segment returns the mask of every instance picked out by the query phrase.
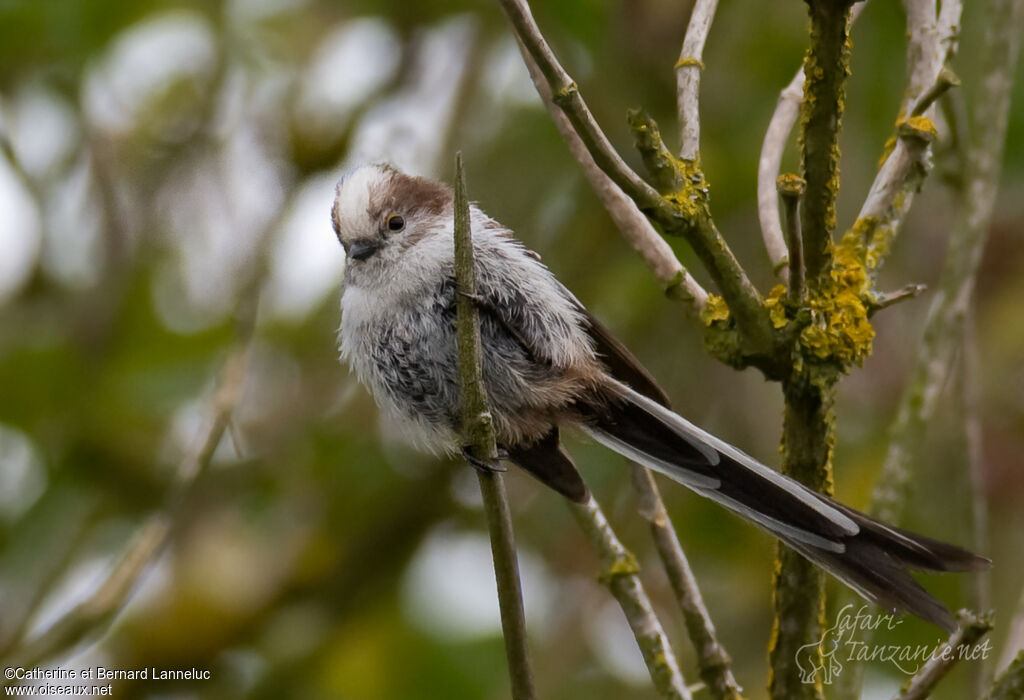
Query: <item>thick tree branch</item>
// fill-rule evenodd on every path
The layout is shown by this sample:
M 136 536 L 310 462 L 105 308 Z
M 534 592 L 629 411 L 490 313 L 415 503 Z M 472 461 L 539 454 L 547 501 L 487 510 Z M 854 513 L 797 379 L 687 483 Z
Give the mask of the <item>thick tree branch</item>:
M 518 564 L 508 499 L 499 465 L 494 429 L 482 376 L 482 354 L 478 313 L 472 299 L 476 292 L 476 280 L 470 217 L 461 153 L 456 155 L 455 202 L 455 274 L 458 291 L 457 308 L 458 365 L 463 437 L 477 470 L 489 531 L 501 618 L 513 698 L 517 700 L 532 700 L 535 694 L 527 644 L 526 626 Z
M 580 526 L 597 551 L 602 563 L 601 582 L 606 585 L 621 607 L 634 634 L 656 689 L 662 697 L 674 700 L 690 700 L 691 696 L 666 635 L 639 578 L 639 566 L 633 554 L 625 548 L 614 532 L 596 500 L 591 496 L 588 502 L 583 504 L 570 503 L 570 507 Z
M 835 203 L 839 187 L 838 163 L 839 159 L 838 139 L 845 95 L 845 85 L 849 70 L 850 49 L 847 35 L 852 3 L 848 1 L 810 0 L 808 4 L 811 23 L 810 44 L 804 66 L 804 97 L 801 107 L 802 172 L 808 186 L 802 209 L 802 231 L 804 242 L 804 253 L 809 287 L 813 290 L 818 286 L 818 279 L 830 264 L 833 234 L 836 228 Z
M 677 105 L 680 136 L 680 158 L 690 161 L 697 161 L 699 157 L 700 140 L 699 97 L 700 78 L 704 67 L 702 57 L 705 42 L 711 26 L 717 6 L 717 0 L 696 0 L 690 18 L 679 58 L 675 66 L 677 81 Z
M 720 642 L 694 576 L 672 523 L 665 509 L 653 473 L 637 464 L 631 464 L 631 476 L 640 501 L 639 513 L 648 521 L 657 550 L 665 568 L 671 586 L 683 614 L 688 634 L 695 647 L 701 678 L 713 696 L 720 700 L 738 700 L 741 696 L 741 689 L 732 674 L 730 657 Z
M 782 161 L 790 135 L 799 115 L 805 81 L 804 69 L 802 65 L 792 80 L 781 92 L 777 105 L 765 134 L 759 159 L 757 188 L 758 214 L 759 222 L 766 249 L 776 275 L 785 283 L 788 279 L 788 267 L 789 263 L 786 244 L 781 224 L 776 187 L 776 179 L 781 172 Z M 854 23 L 867 3 L 865 0 L 855 4 L 851 10 L 850 25 Z

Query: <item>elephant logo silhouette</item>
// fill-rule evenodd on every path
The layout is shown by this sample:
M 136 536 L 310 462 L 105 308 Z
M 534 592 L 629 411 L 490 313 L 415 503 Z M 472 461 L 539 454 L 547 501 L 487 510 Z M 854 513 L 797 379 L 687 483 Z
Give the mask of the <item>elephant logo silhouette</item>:
M 838 623 L 825 631 L 819 641 L 807 644 L 798 648 L 795 659 L 801 676 L 802 683 L 809 684 L 813 683 L 816 675 L 820 672 L 823 684 L 830 685 L 843 668 L 836 655 L 841 647 L 844 631 Z

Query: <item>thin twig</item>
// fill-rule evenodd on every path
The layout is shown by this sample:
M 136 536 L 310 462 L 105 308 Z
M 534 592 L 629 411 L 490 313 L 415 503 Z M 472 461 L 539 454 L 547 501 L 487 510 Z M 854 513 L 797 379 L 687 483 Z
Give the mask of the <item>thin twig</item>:
M 896 419 L 891 428 L 889 445 L 872 498 L 871 514 L 895 525 L 901 521 L 911 483 L 911 469 L 927 426 L 931 421 L 951 375 L 957 355 L 963 346 L 965 324 L 994 206 L 1008 118 L 1011 80 L 1016 61 L 1022 0 L 993 0 L 988 21 L 980 93 L 976 96 L 974 121 L 979 127 L 971 136 L 965 157 L 964 187 L 958 203 L 956 218 L 951 231 L 946 261 L 935 299 L 930 310 L 913 370 L 902 395 Z M 855 659 L 845 671 L 841 680 L 846 697 L 858 696 L 864 663 Z M 861 640 L 869 639 L 871 633 L 863 632 Z
M 510 20 L 517 37 L 534 61 L 547 82 L 555 103 L 563 110 L 598 166 L 630 196 L 635 200 L 641 209 L 661 206 L 661 196 L 623 161 L 597 123 L 583 99 L 575 82 L 558 61 L 539 29 L 526 0 L 499 0 Z
M 979 616 L 966 610 L 962 610 L 957 613 L 958 627 L 944 644 L 933 652 L 929 659 L 902 688 L 896 700 L 922 700 L 928 697 L 935 687 L 957 662 L 965 659 L 976 660 L 983 655 L 983 648 L 974 646 L 993 626 L 990 614 Z
M 800 202 L 806 188 L 806 182 L 797 175 L 791 174 L 779 175 L 777 182 L 778 193 L 783 202 L 785 214 L 783 218 L 790 262 L 788 285 L 788 293 L 789 303 L 795 306 L 801 304 L 806 296 L 805 271 L 800 215 Z
M 940 71 L 934 83 L 929 89 L 922 93 L 915 103 L 911 111 L 911 116 L 922 116 L 941 97 L 952 88 L 960 86 L 960 80 L 950 68 L 944 66 Z
M 902 400 L 890 445 L 873 500 L 872 512 L 888 522 L 899 522 L 910 478 L 910 463 L 924 428 L 934 412 L 938 398 L 947 382 L 955 356 L 963 342 L 965 318 L 971 298 L 994 207 L 1007 125 L 1013 71 L 1016 61 L 1021 0 L 993 0 L 991 23 L 988 30 L 984 75 L 976 101 L 974 123 L 978 125 L 967 153 L 964 197 L 951 233 L 946 265 L 926 328 L 915 369 Z
M 552 94 L 552 100 L 564 113 L 599 168 L 636 203 L 637 207 L 667 234 L 684 236 L 707 269 L 735 317 L 738 327 L 754 349 L 763 350 L 770 347 L 773 341 L 772 327 L 760 295 L 715 226 L 707 207 L 707 193 L 702 174 L 698 172 L 691 173 L 696 182 L 687 177 L 688 186 L 670 201 L 628 167 L 612 146 L 594 119 L 574 82 L 558 61 L 540 31 L 525 0 L 499 0 L 509 18 L 519 41 L 536 63 Z
M 782 162 L 788 140 L 798 118 L 805 80 L 804 70 L 801 66 L 789 84 L 781 91 L 777 105 L 765 134 L 759 158 L 757 188 L 758 217 L 764 243 L 775 274 L 785 283 L 788 279 L 788 267 L 789 263 L 786 244 L 781 225 L 776 186 L 776 180 L 781 171 Z M 854 4 L 850 18 L 851 27 L 867 3 L 867 1 Z
M 457 288 L 457 314 L 458 362 L 463 435 L 476 466 L 488 524 L 501 618 L 513 698 L 517 700 L 532 700 L 535 694 L 527 644 L 526 626 L 517 556 L 507 495 L 502 475 L 498 468 L 494 426 L 482 377 L 482 353 L 478 313 L 472 299 L 476 292 L 476 279 L 469 207 L 461 154 L 457 152 L 455 162 L 456 170 L 454 220 L 455 256 L 455 273 Z
M 691 161 L 698 160 L 700 144 L 699 91 L 701 75 L 704 67 L 702 57 L 705 42 L 715 15 L 718 0 L 696 0 L 690 18 L 679 58 L 675 66 L 677 81 L 677 105 L 680 135 L 680 158 Z
M 639 498 L 639 513 L 648 521 L 657 550 L 665 568 L 670 584 L 683 614 L 688 634 L 695 647 L 701 679 L 714 697 L 720 700 L 739 700 L 742 690 L 732 674 L 730 657 L 719 639 L 688 561 L 662 500 L 652 473 L 639 465 L 631 464 L 631 477 Z
M 917 297 L 927 289 L 926 285 L 918 283 L 909 283 L 900 289 L 890 292 L 880 293 L 875 295 L 874 303 L 870 304 L 867 309 L 869 316 L 873 315 L 879 311 L 906 300 L 912 299 Z
M 674 700 L 690 700 L 691 696 L 666 635 L 639 578 L 639 566 L 633 554 L 626 549 L 614 532 L 596 500 L 591 496 L 587 502 L 582 504 L 570 503 L 570 507 L 580 526 L 597 551 L 602 561 L 601 582 L 606 585 L 621 607 L 634 634 L 656 689 L 662 697 Z
M 804 74 L 802 66 L 793 79 L 781 93 L 763 142 L 758 165 L 758 216 L 764 242 L 774 273 L 785 282 L 789 276 L 789 257 L 780 219 L 778 194 L 776 184 L 789 135 L 798 118 L 800 105 L 803 95 Z
M 519 46 L 525 63 L 535 86 L 555 125 L 594 191 L 601 200 L 617 228 L 638 253 L 659 282 L 663 285 L 669 297 L 681 301 L 697 315 L 705 307 L 708 294 L 683 266 L 665 239 L 655 230 L 650 221 L 638 208 L 635 202 L 598 167 L 590 153 L 562 110 L 553 102 L 550 89 L 535 62 L 520 41 Z
M 857 220 L 864 228 L 865 240 L 869 250 L 867 260 L 869 268 L 876 269 L 882 264 L 928 172 L 930 147 L 936 133 L 931 120 L 935 100 L 958 83 L 958 78 L 944 65 L 955 53 L 962 5 L 958 0 L 943 1 L 938 11 L 935 0 L 904 0 L 909 38 L 907 50 L 909 78 L 897 121 L 898 139 L 876 175 Z M 904 137 L 915 133 L 925 136 L 925 142 Z M 912 127 L 911 132 L 904 129 L 908 122 Z

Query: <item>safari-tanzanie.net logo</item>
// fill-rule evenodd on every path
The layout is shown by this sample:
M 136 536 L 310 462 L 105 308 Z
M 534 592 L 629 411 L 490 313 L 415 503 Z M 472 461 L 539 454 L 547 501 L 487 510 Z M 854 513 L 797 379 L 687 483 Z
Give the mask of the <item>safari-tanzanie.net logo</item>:
M 888 613 L 874 613 L 865 605 L 855 610 L 853 604 L 848 604 L 838 612 L 835 623 L 824 631 L 820 640 L 800 647 L 795 655 L 802 683 L 811 684 L 818 676 L 823 684 L 830 685 L 841 673 L 846 663 L 875 661 L 889 664 L 907 675 L 912 675 L 931 659 L 952 658 L 963 661 L 987 659 L 991 649 L 988 638 L 976 644 L 962 644 L 954 648 L 940 639 L 933 644 L 911 645 L 886 644 L 883 638 L 885 632 L 895 630 L 903 621 Z

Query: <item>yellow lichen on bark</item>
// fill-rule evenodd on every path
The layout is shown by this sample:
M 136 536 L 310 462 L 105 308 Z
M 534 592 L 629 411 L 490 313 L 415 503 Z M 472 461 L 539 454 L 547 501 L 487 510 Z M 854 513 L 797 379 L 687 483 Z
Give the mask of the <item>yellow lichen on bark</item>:
M 765 298 L 765 306 L 769 312 L 769 317 L 774 328 L 779 329 L 785 327 L 788 322 L 786 303 L 787 291 L 784 285 L 779 284 L 772 288 Z
M 819 289 L 807 302 L 812 314 L 811 323 L 801 331 L 800 343 L 819 359 L 835 361 L 845 372 L 854 364 L 861 364 L 871 351 L 874 331 L 868 319 L 868 314 L 864 299 L 870 292 L 869 279 L 864 261 L 864 244 L 860 237 L 860 231 L 855 226 L 834 248 L 833 264 L 826 279 Z

